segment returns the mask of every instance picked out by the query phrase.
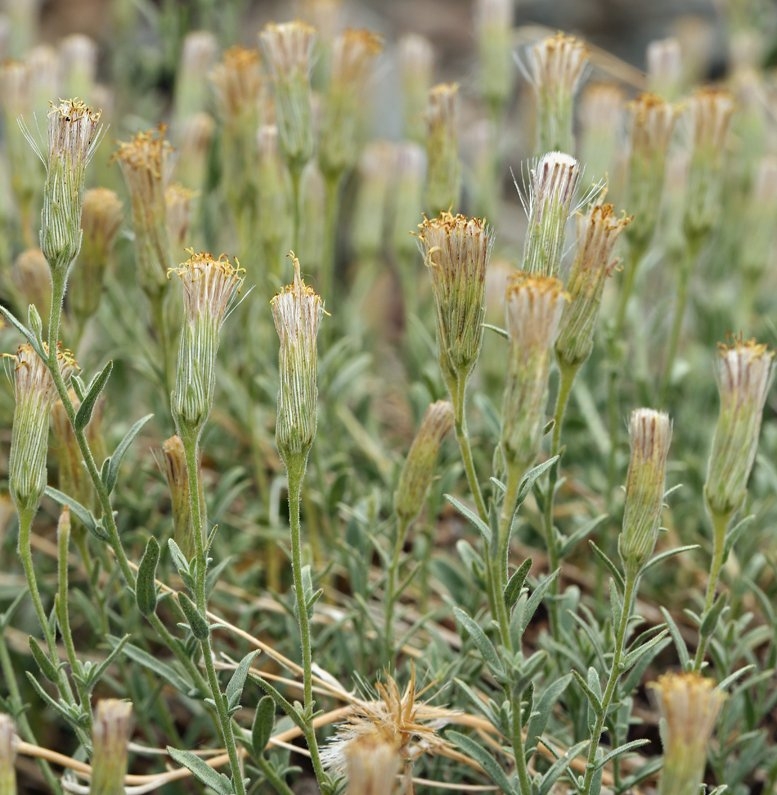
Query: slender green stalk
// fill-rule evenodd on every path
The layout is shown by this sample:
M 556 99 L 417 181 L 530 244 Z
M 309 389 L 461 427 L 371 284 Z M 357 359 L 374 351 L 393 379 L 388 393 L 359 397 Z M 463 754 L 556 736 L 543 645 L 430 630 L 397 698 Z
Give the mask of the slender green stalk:
M 512 653 L 513 647 L 509 624 L 509 618 L 505 602 L 504 593 L 507 581 L 510 535 L 512 520 L 523 471 L 521 467 L 511 466 L 508 471 L 505 493 L 503 499 L 497 536 L 493 545 L 490 557 L 490 565 L 491 573 L 490 582 L 493 592 L 491 599 L 493 603 L 494 617 L 499 625 L 501 641 L 504 647 Z
M 698 235 L 690 235 L 686 241 L 685 257 L 679 269 L 674 314 L 660 388 L 660 402 L 665 403 L 672 372 L 679 344 L 688 297 L 689 286 L 694 267 L 698 259 L 702 241 Z
M 724 560 L 726 534 L 732 513 L 720 513 L 710 510 L 713 527 L 713 552 L 710 573 L 707 585 L 704 608 L 700 618 L 702 623 L 712 608 Z M 709 641 L 709 637 L 704 638 L 700 636 L 696 653 L 693 664 L 693 671 L 700 671 L 702 666 Z
M 320 295 L 327 301 L 334 301 L 334 295 L 337 224 L 339 216 L 339 203 L 340 187 L 342 180 L 341 173 L 327 175 L 325 179 L 325 211 L 324 246 L 321 264 Z
M 199 434 L 182 435 L 186 461 L 190 503 L 190 512 L 195 544 L 196 563 L 194 597 L 198 612 L 204 617 L 207 612 L 206 578 L 208 562 L 204 522 L 200 501 L 199 466 Z M 246 791 L 239 754 L 230 716 L 226 697 L 221 689 L 214 663 L 212 646 L 209 633 L 200 643 L 209 689 L 215 706 L 220 733 L 229 758 L 233 785 L 236 795 L 245 795 Z
M 289 162 L 289 170 L 292 192 L 291 196 L 292 200 L 293 227 L 292 225 L 292 251 L 298 252 L 300 244 L 301 203 L 301 179 L 304 166 L 296 162 Z
M 454 409 L 454 428 L 468 483 L 478 514 L 484 521 L 488 522 L 488 513 L 476 473 L 466 421 L 466 391 L 467 379 L 465 375 L 456 375 L 449 384 L 449 390 Z
M 598 712 L 592 732 L 587 758 L 585 775 L 581 791 L 582 795 L 591 795 L 593 781 L 596 770 L 597 753 L 600 745 L 601 736 L 604 730 L 608 712 L 621 674 L 621 668 L 627 637 L 627 632 L 640 579 L 640 573 L 628 568 L 626 572 L 622 610 L 616 631 L 612 663 L 606 686 L 601 701 L 601 708 Z
M 307 456 L 296 456 L 287 461 L 289 514 L 291 538 L 292 570 L 299 627 L 303 674 L 303 701 L 305 736 L 311 757 L 311 761 L 316 778 L 322 788 L 327 780 L 320 757 L 316 735 L 312 725 L 314 709 L 312 662 L 312 644 L 309 617 L 302 575 L 302 548 L 300 510 L 302 488 Z
M 393 631 L 394 615 L 394 609 L 398 596 L 396 592 L 400 558 L 410 524 L 408 520 L 398 517 L 396 522 L 394 543 L 390 560 L 387 568 L 384 601 L 384 659 L 388 665 L 393 658 L 394 652 L 394 635 Z
M 165 310 L 165 292 L 159 292 L 150 298 L 153 325 L 158 334 L 159 354 L 161 361 L 161 369 L 162 385 L 168 413 L 170 409 L 171 392 L 174 380 L 172 365 L 169 327 Z
M 16 676 L 5 640 L 4 633 L 0 631 L 0 667 L 5 685 L 7 686 L 13 711 L 14 720 L 21 731 L 21 735 L 26 741 L 35 745 L 39 744 L 28 720 L 23 699 L 16 680 Z M 38 759 L 38 764 L 48 787 L 56 795 L 61 795 L 62 791 L 61 784 L 46 760 Z

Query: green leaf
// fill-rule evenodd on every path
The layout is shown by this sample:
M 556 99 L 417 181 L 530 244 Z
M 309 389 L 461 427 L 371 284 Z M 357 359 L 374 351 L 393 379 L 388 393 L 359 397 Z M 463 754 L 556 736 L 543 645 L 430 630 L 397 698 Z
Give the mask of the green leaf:
M 275 705 L 271 696 L 265 695 L 260 700 L 257 706 L 251 732 L 251 748 L 256 758 L 261 757 L 268 744 L 271 736 L 275 721 Z
M 242 693 L 250 666 L 259 652 L 257 649 L 248 653 L 241 661 L 233 673 L 226 687 L 225 693 L 230 712 L 239 708 Z
M 151 536 L 148 541 L 142 558 L 138 568 L 135 591 L 136 601 L 140 613 L 144 616 L 151 616 L 156 610 L 157 603 L 156 572 L 160 555 L 160 547 L 155 537 Z
M 716 599 L 708 613 L 704 617 L 699 632 L 701 638 L 708 638 L 713 634 L 719 619 L 728 602 L 728 596 L 724 591 Z
M 535 613 L 550 586 L 557 576 L 558 571 L 551 573 L 542 579 L 537 585 L 521 611 L 520 618 L 520 634 L 522 635 Z
M 27 595 L 27 589 L 21 589 L 12 602 L 4 612 L 0 614 L 0 633 L 9 625 L 13 618 L 22 601 Z
M 544 732 L 554 705 L 566 689 L 572 679 L 572 674 L 567 674 L 546 686 L 532 713 L 527 725 L 527 735 L 525 747 L 528 754 L 536 748 L 540 735 Z
M 504 675 L 504 667 L 494 646 L 488 638 L 482 628 L 468 614 L 454 605 L 453 610 L 455 618 L 460 627 L 467 632 L 480 653 L 483 660 L 490 669 L 496 674 Z
M 478 763 L 489 777 L 500 789 L 504 794 L 517 793 L 516 787 L 508 778 L 505 772 L 496 761 L 492 752 L 486 749 L 470 737 L 454 730 L 445 733 L 445 737 L 449 740 L 465 754 Z
M 62 663 L 55 665 L 43 650 L 37 640 L 29 635 L 28 642 L 31 653 L 37 665 L 41 672 L 50 682 L 55 683 L 59 680 L 59 669 Z
M 117 481 L 119 469 L 125 454 L 136 437 L 149 420 L 153 417 L 153 414 L 148 414 L 135 422 L 122 439 L 114 451 L 110 458 L 110 463 L 108 466 L 104 485 L 110 494 L 115 487 Z
M 690 670 L 690 656 L 688 652 L 687 646 L 675 621 L 667 609 L 663 605 L 660 609 L 677 652 L 682 671 Z
M 597 715 L 600 716 L 602 712 L 601 694 L 597 694 L 589 685 L 585 678 L 574 668 L 571 673 L 577 683 L 585 693 L 591 706 Z
M 489 330 L 506 339 L 510 339 L 507 330 L 495 325 L 488 323 L 482 323 L 481 325 L 483 329 Z
M 644 575 L 644 573 L 657 564 L 683 552 L 695 550 L 701 547 L 697 544 L 692 544 L 664 551 L 665 552 L 660 553 L 647 562 L 643 568 L 641 574 Z
M 668 630 L 664 628 L 661 632 L 648 641 L 642 644 L 637 648 L 633 649 L 626 654 L 621 664 L 621 671 L 625 671 L 632 667 L 645 654 L 655 647 L 660 644 L 666 645 Z
M 603 550 L 602 550 L 590 539 L 589 544 L 592 550 L 600 561 L 610 573 L 622 593 L 626 585 L 625 584 L 623 576 L 616 566 Z
M 99 681 L 111 665 L 116 657 L 120 654 L 131 636 L 132 635 L 128 634 L 123 636 L 105 658 L 101 662 L 90 669 L 87 669 L 85 674 L 80 680 L 85 687 L 90 692 Z M 74 679 L 78 677 L 74 673 Z
M 109 541 L 109 537 L 92 513 L 83 505 L 68 495 L 48 485 L 45 490 L 46 495 L 50 497 L 61 505 L 69 507 L 74 516 L 79 520 L 84 527 L 102 541 Z
M 194 637 L 198 640 L 205 640 L 209 637 L 210 629 L 207 619 L 199 610 L 189 597 L 184 593 L 178 593 L 178 601 Z
M 561 546 L 558 557 L 563 558 L 581 541 L 593 532 L 604 520 L 608 518 L 608 514 L 601 514 L 585 523 L 570 535 L 564 539 L 564 543 Z
M 541 780 L 537 791 L 537 795 L 548 795 L 551 789 L 560 776 L 567 770 L 572 760 L 578 756 L 589 744 L 590 740 L 584 740 L 569 748 L 565 754 L 556 760 L 552 766 L 546 771 Z
M 191 577 L 191 571 L 187 560 L 180 548 L 174 540 L 171 537 L 168 541 L 168 547 L 174 564 L 179 575 L 183 577 Z
M 628 742 L 610 751 L 597 760 L 595 767 L 598 769 L 603 768 L 608 762 L 617 757 L 621 756 L 647 744 L 650 744 L 650 739 L 645 738 Z
M 192 690 L 190 683 L 185 679 L 172 667 L 158 658 L 130 643 L 126 643 L 123 647 L 123 653 L 130 659 L 166 680 L 172 687 L 182 693 L 189 694 Z M 121 643 L 123 639 L 108 635 L 107 640 L 109 644 L 115 646 Z
M 532 560 L 527 557 L 523 562 L 512 574 L 504 590 L 504 598 L 508 611 L 512 609 L 516 602 L 520 594 L 532 565 Z
M 457 511 L 470 521 L 480 533 L 484 540 L 489 548 L 492 541 L 492 532 L 490 527 L 474 512 L 463 503 L 451 494 L 445 494 L 444 498 L 455 507 Z
M 5 318 L 25 339 L 33 348 L 41 359 L 46 360 L 46 355 L 38 340 L 32 332 L 25 326 L 4 306 L 0 305 L 0 312 Z
M 182 750 L 167 746 L 167 751 L 174 761 L 191 771 L 194 776 L 218 795 L 234 795 L 234 790 L 230 779 L 226 776 L 219 773 L 204 762 L 200 757 L 189 751 Z
M 104 367 L 92 380 L 88 386 L 87 391 L 76 414 L 74 424 L 74 428 L 78 431 L 82 430 L 87 427 L 91 419 L 96 404 L 99 397 L 106 385 L 112 371 L 113 365 L 112 360 L 109 360 Z
M 534 486 L 536 482 L 541 476 L 558 462 L 560 456 L 556 455 L 528 470 L 522 478 L 516 502 L 516 509 L 522 504 Z

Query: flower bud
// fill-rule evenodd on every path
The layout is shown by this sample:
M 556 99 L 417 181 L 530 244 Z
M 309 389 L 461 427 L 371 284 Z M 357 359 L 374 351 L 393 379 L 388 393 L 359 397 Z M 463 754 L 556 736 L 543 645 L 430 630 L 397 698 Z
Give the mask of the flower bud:
M 664 755 L 664 760 L 659 789 L 660 795 L 697 795 L 703 782 L 708 747 L 725 694 L 714 686 L 713 681 L 695 672 L 663 674 L 656 682 L 649 685 L 657 695 L 662 719 L 660 729 Z
M 419 143 L 423 143 L 426 136 L 425 111 L 428 99 L 428 94 L 433 82 L 434 70 L 434 50 L 429 40 L 419 34 L 411 33 L 403 36 L 398 42 L 398 59 L 402 99 L 402 117 L 405 137 Z
M 282 251 L 291 234 L 290 218 L 292 214 L 289 210 L 291 199 L 288 172 L 281 156 L 278 138 L 278 128 L 274 125 L 262 125 L 258 132 L 258 151 L 257 204 L 261 209 L 257 223 L 257 232 L 265 257 L 265 269 L 272 275 L 278 274 Z
M 756 455 L 763 410 L 771 382 L 774 353 L 764 345 L 751 341 L 740 341 L 730 346 L 720 345 L 716 371 L 720 398 L 720 412 L 712 443 L 704 492 L 707 504 L 712 513 L 723 516 L 729 515 L 740 507 L 746 495 L 747 483 Z
M 323 111 L 319 141 L 319 165 L 325 178 L 337 177 L 353 167 L 358 156 L 364 124 L 365 91 L 371 74 L 372 63 L 382 49 L 382 41 L 378 36 L 366 30 L 347 29 L 335 39 L 332 55 L 331 75 L 323 103 Z
M 649 91 L 667 101 L 676 101 L 682 93 L 683 75 L 682 50 L 678 39 L 671 37 L 653 41 L 648 44 L 646 53 L 648 84 Z
M 562 314 L 559 333 L 555 348 L 559 362 L 570 367 L 577 367 L 587 360 L 593 348 L 594 338 L 605 281 L 611 274 L 617 263 L 611 256 L 620 233 L 630 224 L 631 217 L 614 215 L 612 204 L 594 205 L 581 221 L 578 247 L 567 284 L 570 299 Z
M 580 169 L 578 162 L 572 156 L 559 152 L 550 152 L 542 157 L 531 171 L 528 206 L 528 227 L 524 250 L 522 272 L 554 277 L 558 275 L 564 248 L 565 231 L 579 179 Z
M 626 570 L 638 573 L 652 554 L 656 543 L 664 496 L 666 462 L 671 441 L 672 427 L 668 414 L 645 408 L 633 410 L 630 420 L 630 434 L 631 454 L 627 476 L 625 506 L 622 529 L 618 543 L 619 554 Z
M 271 306 L 275 327 L 280 340 L 279 359 L 279 387 L 276 426 L 276 446 L 288 470 L 303 468 L 315 436 L 317 424 L 317 335 L 324 310 L 321 297 L 301 279 L 299 260 L 291 254 L 294 265 L 294 280 L 272 299 Z
M 514 67 L 512 56 L 512 27 L 513 5 L 512 0 L 476 0 L 474 12 L 474 23 L 479 64 L 481 93 L 483 97 L 490 106 L 497 109 L 503 108 L 510 95 L 513 83 Z
M 11 282 L 19 296 L 20 309 L 25 313 L 27 308 L 31 303 L 37 308 L 44 324 L 47 324 L 50 307 L 52 289 L 51 272 L 43 252 L 38 248 L 32 248 L 21 252 L 14 261 L 11 273 Z
M 45 363 L 29 344 L 22 344 L 15 355 L 14 380 L 15 404 L 8 468 L 9 490 L 19 513 L 36 511 L 47 483 L 46 460 L 48 445 L 49 416 L 56 393 L 54 381 Z M 59 349 L 56 359 L 63 379 L 67 382 L 77 366 L 69 351 Z
M 441 370 L 449 390 L 455 382 L 466 380 L 477 362 L 481 349 L 485 308 L 485 276 L 494 234 L 484 220 L 443 212 L 436 218 L 426 219 L 419 226 L 417 236 L 426 266 L 431 276 L 436 309 L 438 347 Z
M 734 108 L 733 96 L 726 90 L 706 87 L 698 90 L 688 102 L 687 112 L 689 119 L 692 142 L 684 223 L 686 234 L 692 236 L 705 235 L 717 222 L 722 208 L 723 168 L 727 145 L 729 127 Z
M 5 714 L 0 714 L 0 795 L 16 795 L 17 790 L 16 786 L 15 763 L 17 738 L 14 723 L 10 716 Z
M 566 297 L 561 281 L 553 277 L 516 273 L 510 278 L 506 291 L 506 321 L 509 340 L 509 356 L 503 402 L 502 452 L 508 467 L 524 471 L 532 465 L 540 449 L 542 430 L 545 424 L 549 376 L 553 346 Z
M 428 167 L 425 203 L 428 211 L 432 213 L 449 212 L 458 208 L 461 188 L 461 165 L 459 157 L 458 130 L 459 102 L 457 84 L 439 84 L 429 91 L 426 116 L 427 128 L 426 146 Z
M 91 782 L 89 791 L 91 795 L 123 795 L 125 791 L 124 782 L 127 766 L 128 748 L 132 727 L 132 703 L 116 699 L 104 699 L 97 702 L 93 718 L 92 742 L 93 746 Z
M 447 401 L 437 401 L 429 406 L 405 460 L 394 497 L 394 508 L 401 522 L 408 524 L 420 513 L 434 474 L 441 445 L 445 437 L 453 427 L 454 417 L 452 404 Z
M 141 132 L 128 142 L 121 142 L 114 156 L 119 163 L 130 195 L 139 285 L 149 298 L 157 296 L 166 288 L 170 251 L 166 221 L 165 187 L 167 176 L 167 160 L 171 151 L 170 145 L 164 138 L 164 127 L 156 131 Z
M 310 80 L 311 55 L 316 31 L 310 26 L 298 20 L 284 24 L 268 24 L 259 35 L 261 46 L 274 91 L 277 121 L 282 149 L 291 169 L 298 172 L 311 159 L 314 149 Z
M 59 46 L 59 52 L 62 75 L 62 85 L 66 94 L 70 96 L 77 96 L 91 99 L 97 72 L 98 47 L 95 41 L 88 36 L 81 34 L 71 34 L 63 39 Z
M 185 35 L 182 45 L 179 68 L 176 73 L 177 81 L 174 94 L 174 130 L 177 131 L 183 121 L 206 108 L 208 95 L 208 75 L 216 59 L 219 47 L 216 36 L 211 31 L 191 31 Z
M 191 512 L 189 484 L 184 445 L 180 437 L 175 435 L 164 441 L 162 448 L 163 458 L 160 464 L 166 478 L 171 499 L 171 505 L 173 525 L 173 536 L 176 543 L 183 553 L 187 560 L 193 558 L 196 548 L 191 519 Z M 205 509 L 204 493 L 200 493 L 201 512 Z M 198 478 L 199 485 L 202 489 L 202 478 Z M 207 527 L 207 522 L 203 521 L 202 525 Z
M 634 214 L 634 221 L 627 232 L 627 236 L 632 245 L 640 249 L 645 249 L 652 239 L 658 219 L 664 187 L 667 155 L 676 117 L 675 107 L 654 94 L 641 94 L 629 107 L 631 118 L 630 145 L 627 180 L 627 205 Z
M 184 118 L 179 125 L 176 137 L 177 145 L 174 174 L 177 180 L 189 188 L 195 190 L 201 189 L 206 182 L 209 166 L 209 160 L 216 127 L 214 118 L 207 112 L 201 111 Z M 244 164 L 244 170 L 250 171 L 250 165 Z M 225 173 L 221 179 L 228 179 Z
M 77 267 L 72 274 L 68 294 L 68 307 L 82 323 L 89 319 L 98 309 L 102 296 L 105 275 L 115 240 L 123 218 L 123 204 L 115 192 L 105 188 L 95 188 L 85 191 L 82 213 L 83 243 Z
M 537 153 L 557 150 L 569 152 L 574 151 L 573 119 L 574 98 L 588 60 L 587 51 L 583 43 L 573 37 L 559 33 L 536 44 L 529 52 L 528 77 L 534 89 L 537 102 Z
M 91 109 L 79 100 L 63 100 L 52 108 L 49 114 L 47 155 L 44 159 L 46 168 L 41 219 L 40 246 L 53 272 L 62 271 L 66 272 L 79 252 L 81 241 L 81 219 L 85 172 L 99 140 L 101 129 L 99 122 L 100 112 Z
M 171 398 L 171 409 L 178 434 L 184 440 L 198 437 L 209 415 L 213 404 L 215 389 L 215 366 L 222 324 L 243 281 L 244 272 L 237 262 L 233 266 L 224 255 L 216 259 L 206 252 L 196 253 L 192 251 L 189 259 L 171 272 L 180 277 L 183 288 L 184 320 L 181 332 L 175 383 Z

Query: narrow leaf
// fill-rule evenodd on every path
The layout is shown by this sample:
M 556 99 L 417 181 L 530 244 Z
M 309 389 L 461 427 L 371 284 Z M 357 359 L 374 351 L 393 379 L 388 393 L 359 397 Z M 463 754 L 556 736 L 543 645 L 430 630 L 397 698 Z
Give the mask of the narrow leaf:
M 239 706 L 242 693 L 250 666 L 259 652 L 255 650 L 248 653 L 241 661 L 233 673 L 227 686 L 225 692 L 229 709 L 231 710 Z
M 271 696 L 265 695 L 260 700 L 257 706 L 252 727 L 251 736 L 251 747 L 256 758 L 261 756 L 267 746 L 271 736 L 275 721 L 275 706 Z
M 503 793 L 516 793 L 516 789 L 494 757 L 493 752 L 487 750 L 470 737 L 456 731 L 448 731 L 444 736 L 464 753 L 479 764 L 492 781 L 498 786 Z
M 25 326 L 4 306 L 0 305 L 0 312 L 5 318 L 25 339 L 33 348 L 38 355 L 45 361 L 46 355 L 35 335 Z
M 234 790 L 230 781 L 226 776 L 217 772 L 198 756 L 191 752 L 167 746 L 167 751 L 174 761 L 186 768 L 200 781 L 219 795 L 234 795 Z
M 206 618 L 199 610 L 192 600 L 184 593 L 178 593 L 178 602 L 190 627 L 192 634 L 199 640 L 206 640 L 210 633 L 210 628 Z
M 104 367 L 91 381 L 75 417 L 74 426 L 76 430 L 81 430 L 87 427 L 91 419 L 96 404 L 99 397 L 106 385 L 112 371 L 113 365 L 112 360 L 109 360 Z
M 118 476 L 118 472 L 124 456 L 132 443 L 136 437 L 145 425 L 153 416 L 153 414 L 148 414 L 135 422 L 127 432 L 120 442 L 111 456 L 104 485 L 110 494 L 115 487 Z
M 625 584 L 623 576 L 616 566 L 603 550 L 602 550 L 591 540 L 589 540 L 589 545 L 597 557 L 609 572 L 617 584 L 621 592 L 624 590 Z
M 527 557 L 523 562 L 512 574 L 504 590 L 504 597 L 508 610 L 511 610 L 515 604 L 519 596 L 532 565 L 532 560 Z
M 52 683 L 56 683 L 59 678 L 59 669 L 43 650 L 37 640 L 29 635 L 28 642 L 31 653 L 38 667 L 43 675 Z
M 489 526 L 474 512 L 454 496 L 446 493 L 444 497 L 465 517 L 476 527 L 486 542 L 486 544 L 490 547 L 492 540 L 492 532 Z
M 479 624 L 472 619 L 469 615 L 458 607 L 454 606 L 453 610 L 456 621 L 469 635 L 480 653 L 483 660 L 490 669 L 495 673 L 504 674 L 504 670 L 503 665 L 495 648 Z
M 109 540 L 107 535 L 103 528 L 98 524 L 97 520 L 89 510 L 80 503 L 68 495 L 50 486 L 46 486 L 45 493 L 61 505 L 69 507 L 74 516 L 82 523 L 82 525 L 101 540 L 105 542 Z
M 157 601 L 157 590 L 155 581 L 157 567 L 160 555 L 160 547 L 155 537 L 151 536 L 148 541 L 138 569 L 135 593 L 138 609 L 143 616 L 150 616 L 156 611 Z

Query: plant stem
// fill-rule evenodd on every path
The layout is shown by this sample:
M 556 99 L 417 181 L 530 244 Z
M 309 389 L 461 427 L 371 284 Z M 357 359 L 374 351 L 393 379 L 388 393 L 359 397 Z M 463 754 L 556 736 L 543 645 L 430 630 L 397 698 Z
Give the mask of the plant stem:
M 300 204 L 301 198 L 301 179 L 304 166 L 292 161 L 289 165 L 289 169 L 292 191 L 292 213 L 293 217 L 292 238 L 292 251 L 299 252 L 300 240 L 300 232 L 301 210 Z
M 483 521 L 488 522 L 488 513 L 476 473 L 466 421 L 466 394 L 467 376 L 463 374 L 457 374 L 449 380 L 448 386 L 454 409 L 454 428 L 468 483 L 478 514 Z
M 396 583 L 401 554 L 410 524 L 409 520 L 397 517 L 394 542 L 391 557 L 387 568 L 384 601 L 384 645 L 385 649 L 384 658 L 388 666 L 392 660 L 394 655 L 394 635 L 393 631 L 394 609 L 398 596 L 396 592 Z
M 724 560 L 726 533 L 732 513 L 720 513 L 710 510 L 713 527 L 713 552 L 710 572 L 706 592 L 704 609 L 701 615 L 702 624 L 712 608 Z M 700 635 L 698 645 L 693 665 L 693 671 L 700 671 L 703 663 L 710 636 L 704 637 Z
M 206 545 L 206 531 L 200 499 L 199 466 L 199 433 L 181 433 L 185 455 L 189 490 L 190 512 L 195 544 L 195 583 L 194 592 L 195 602 L 198 612 L 205 618 L 207 611 L 206 578 L 208 562 L 208 545 Z M 200 643 L 209 689 L 215 706 L 220 732 L 229 758 L 233 785 L 236 795 L 245 795 L 246 791 L 237 747 L 226 697 L 221 690 L 215 666 L 211 642 L 209 633 Z
M 601 701 L 601 708 L 597 712 L 597 718 L 591 736 L 584 780 L 581 791 L 582 795 L 591 795 L 591 789 L 596 768 L 597 755 L 608 712 L 614 696 L 616 687 L 620 677 L 623 654 L 625 648 L 628 626 L 631 616 L 640 578 L 640 572 L 629 568 L 626 572 L 622 609 L 615 637 L 615 645 L 610 672 Z
M 339 215 L 339 193 L 342 179 L 340 173 L 326 175 L 325 182 L 325 210 L 324 245 L 321 264 L 320 295 L 327 301 L 335 303 L 334 286 L 336 251 L 337 223 Z
M 632 244 L 629 248 L 629 259 L 620 293 L 620 298 L 616 314 L 615 327 L 615 335 L 616 339 L 622 338 L 623 334 L 628 304 L 632 294 L 636 280 L 636 274 L 639 266 L 642 262 L 647 248 L 645 244 Z
M 292 570 L 300 637 L 303 674 L 303 702 L 305 735 L 316 779 L 323 790 L 327 780 L 320 757 L 315 731 L 312 725 L 314 707 L 312 661 L 312 645 L 308 610 L 302 574 L 302 550 L 300 510 L 302 488 L 307 459 L 307 454 L 302 454 L 286 460 L 287 470 L 290 530 L 291 536 Z

